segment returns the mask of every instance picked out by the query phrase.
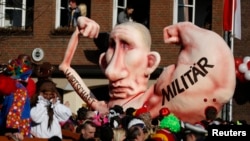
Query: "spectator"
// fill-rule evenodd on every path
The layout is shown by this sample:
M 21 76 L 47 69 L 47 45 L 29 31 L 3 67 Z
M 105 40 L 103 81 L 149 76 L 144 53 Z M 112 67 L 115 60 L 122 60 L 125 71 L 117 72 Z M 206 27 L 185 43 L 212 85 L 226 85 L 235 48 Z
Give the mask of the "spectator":
M 53 136 L 49 138 L 48 141 L 61 141 L 63 140 L 59 137 L 57 136 Z
M 98 128 L 100 128 L 99 133 L 100 131 L 99 136 L 100 140 L 103 141 L 113 141 L 114 135 L 114 133 L 112 127 L 111 127 L 106 124 L 107 125 L 103 125 Z
M 84 121 L 85 120 L 86 120 L 88 109 L 85 107 L 80 107 L 77 111 L 76 120 L 78 125 L 82 124 Z
M 124 141 L 124 140 L 126 137 L 126 130 L 123 128 L 113 128 L 114 135 L 113 140 L 116 141 Z
M 118 116 L 115 116 L 109 119 L 109 125 L 113 128 L 121 128 L 122 126 L 122 117 Z
M 69 13 L 68 18 L 69 16 L 69 22 L 68 22 L 70 27 L 76 26 L 77 25 L 76 21 L 77 23 L 77 18 L 79 15 L 80 14 L 76 12 L 77 10 L 77 5 L 76 0 L 69 0 Z
M 131 107 L 127 108 L 125 111 L 125 115 L 128 115 L 133 116 L 133 113 L 137 110 L 135 108 Z
M 57 90 L 56 85 L 53 81 L 49 80 L 45 80 L 40 86 L 36 95 L 37 101 L 36 105 L 32 108 L 30 113 L 33 124 L 31 128 L 31 133 L 32 133 L 34 137 L 42 138 L 46 138 L 47 139 L 56 136 L 60 137 L 62 140 L 62 134 L 60 122 L 65 122 L 69 119 L 72 114 L 71 110 L 68 107 L 61 103 L 61 100 L 60 95 Z
M 69 25 L 71 27 L 75 27 L 77 24 L 77 18 L 80 16 L 86 16 L 87 14 L 87 5 L 84 3 L 80 3 L 80 1 L 78 0 L 69 0 Z
M 133 21 L 133 16 L 134 8 L 130 5 L 129 5 L 125 8 L 127 9 L 125 9 L 118 14 L 118 22 L 117 20 L 118 24 L 119 24 L 130 21 Z
M 87 16 L 87 5 L 84 3 L 82 3 L 78 5 L 78 8 L 80 12 L 81 17 L 82 16 Z
M 0 94 L 4 96 L 3 100 L 1 104 L 2 107 L 0 111 L 0 135 L 8 134 L 13 135 L 19 139 L 23 139 L 23 137 L 31 137 L 30 130 L 30 98 L 35 94 L 36 86 L 34 80 L 30 78 L 33 71 L 32 61 L 29 55 L 21 54 L 15 59 L 10 60 L 3 74 L 0 74 Z
M 61 126 L 61 127 L 63 130 L 67 130 L 72 132 L 75 133 L 76 132 L 77 122 L 74 116 L 72 115 L 67 121 L 62 123 L 63 122 L 60 122 Z
M 184 141 L 205 141 L 207 133 L 208 133 L 206 129 L 200 124 L 193 124 L 185 123 L 184 134 Z
M 126 133 L 126 136 L 125 141 L 144 141 L 146 138 L 146 136 L 144 132 L 143 131 L 142 127 L 135 125 L 137 126 L 134 126 L 128 129 Z
M 128 125 L 128 129 L 126 131 L 126 137 L 125 141 L 144 141 L 147 137 L 147 131 L 145 123 L 142 120 L 135 118 L 131 120 Z
M 116 128 L 118 128 L 121 124 L 121 119 L 124 115 L 124 112 L 122 107 L 118 105 L 113 106 L 111 109 L 110 107 L 108 118 L 109 118 L 109 122 L 111 126 L 111 127 Z
M 161 138 L 163 134 L 164 136 L 164 140 L 175 141 L 173 140 L 178 140 L 181 138 L 180 134 L 181 130 L 181 122 L 173 113 L 169 112 L 167 108 L 165 108 L 165 107 L 160 110 L 160 115 L 163 117 L 160 120 L 159 124 L 159 128 L 155 130 L 155 133 L 151 136 L 154 138 Z
M 128 123 L 135 117 L 130 115 L 125 115 L 125 116 L 121 118 L 121 127 L 125 129 L 129 128 L 128 127 Z
M 80 133 L 80 125 L 82 124 L 87 120 L 91 120 L 93 123 L 96 116 L 97 116 L 96 112 L 86 108 L 87 107 L 82 107 L 78 109 L 77 114 L 77 120 L 76 133 Z
M 156 132 L 151 135 L 148 139 L 148 141 L 177 141 L 174 135 L 173 134 L 173 133 L 166 129 L 158 129 Z
M 86 141 L 92 139 L 96 138 L 95 137 L 96 130 L 97 128 L 95 124 L 90 120 L 86 120 L 83 124 L 79 125 L 80 135 L 81 133 L 79 141 Z
M 23 134 L 22 134 L 17 131 L 13 133 L 12 132 L 8 132 L 4 134 L 5 136 L 9 138 L 14 140 L 15 141 L 20 141 L 24 140 L 24 138 Z

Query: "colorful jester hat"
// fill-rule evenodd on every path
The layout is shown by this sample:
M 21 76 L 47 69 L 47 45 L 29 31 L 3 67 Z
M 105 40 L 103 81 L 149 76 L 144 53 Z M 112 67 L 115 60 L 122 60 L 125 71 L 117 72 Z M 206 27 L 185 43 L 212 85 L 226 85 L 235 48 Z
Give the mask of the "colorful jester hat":
M 15 59 L 9 60 L 7 67 L 7 70 L 6 70 L 9 75 L 14 79 L 21 81 L 27 81 L 30 76 L 31 76 L 32 72 L 32 64 L 30 56 L 24 54 L 20 54 L 22 55 L 19 55 L 17 59 Z
M 170 132 L 175 133 L 179 132 L 181 129 L 181 122 L 173 113 L 169 112 L 168 108 L 162 108 L 160 111 L 160 115 L 164 117 L 161 119 L 159 127 L 162 129 L 168 129 Z

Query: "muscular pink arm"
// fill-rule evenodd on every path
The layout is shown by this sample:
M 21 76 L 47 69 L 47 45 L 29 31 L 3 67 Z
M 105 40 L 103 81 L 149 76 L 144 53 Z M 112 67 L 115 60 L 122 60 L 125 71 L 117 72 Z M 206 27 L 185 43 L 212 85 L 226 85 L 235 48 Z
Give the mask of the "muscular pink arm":
M 230 50 L 230 49 L 222 38 L 214 32 L 200 28 L 188 22 L 184 22 L 169 26 L 164 29 L 164 39 L 165 43 L 176 44 L 181 45 L 181 48 L 176 65 L 172 65 L 165 69 L 158 79 L 155 88 L 157 95 L 164 97 L 160 103 L 165 103 L 160 106 L 166 106 L 174 113 L 184 121 L 193 122 L 199 121 L 205 118 L 204 111 L 207 106 L 214 106 L 219 111 L 221 110 L 222 106 L 228 102 L 232 97 L 234 92 L 236 82 L 234 62 L 234 57 Z
M 70 64 L 72 60 L 78 44 L 80 34 L 81 34 L 85 37 L 91 38 L 95 38 L 98 36 L 100 27 L 99 26 L 96 22 L 92 20 L 85 17 L 80 17 L 78 23 L 79 21 L 79 25 L 76 29 L 72 35 L 70 40 L 68 44 L 67 50 L 66 50 L 64 58 L 62 62 L 59 66 L 59 69 L 64 72 L 65 75 L 69 82 L 80 97 L 89 105 L 94 109 L 99 111 L 100 112 L 107 112 L 107 107 L 105 103 L 104 102 L 100 102 L 96 100 L 93 94 L 91 94 L 90 90 L 83 81 L 81 77 L 79 75 L 70 65 Z

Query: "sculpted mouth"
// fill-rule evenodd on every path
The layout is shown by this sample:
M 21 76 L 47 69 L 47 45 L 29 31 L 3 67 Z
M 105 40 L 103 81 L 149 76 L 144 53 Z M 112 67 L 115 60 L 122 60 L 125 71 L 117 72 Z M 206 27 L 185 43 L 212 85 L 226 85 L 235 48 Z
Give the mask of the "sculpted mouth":
M 131 88 L 124 86 L 123 86 L 110 86 L 110 92 L 113 93 L 126 93 L 129 91 L 127 90 Z

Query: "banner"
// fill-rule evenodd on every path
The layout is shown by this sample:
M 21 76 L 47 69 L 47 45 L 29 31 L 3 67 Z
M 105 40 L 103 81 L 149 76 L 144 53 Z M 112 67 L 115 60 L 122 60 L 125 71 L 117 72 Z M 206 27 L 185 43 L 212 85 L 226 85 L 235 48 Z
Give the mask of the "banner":
M 232 31 L 236 38 L 241 39 L 241 5 L 240 0 L 224 0 L 223 17 L 223 30 L 226 31 Z

